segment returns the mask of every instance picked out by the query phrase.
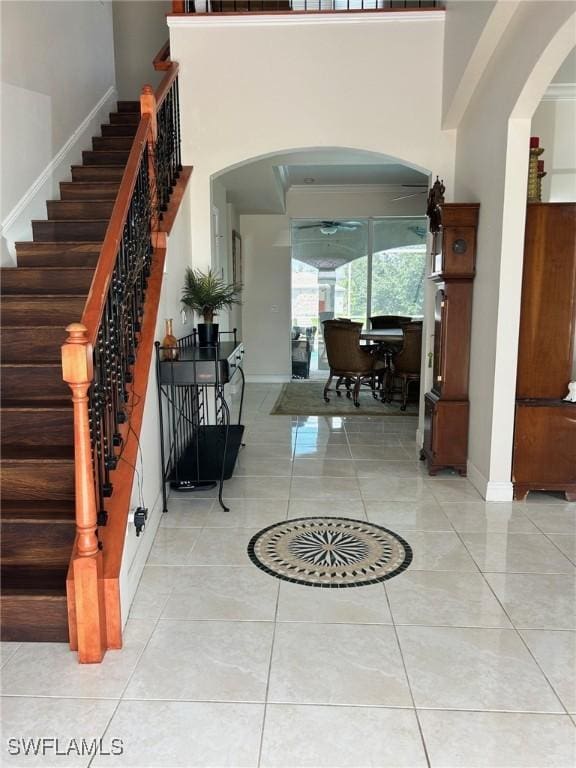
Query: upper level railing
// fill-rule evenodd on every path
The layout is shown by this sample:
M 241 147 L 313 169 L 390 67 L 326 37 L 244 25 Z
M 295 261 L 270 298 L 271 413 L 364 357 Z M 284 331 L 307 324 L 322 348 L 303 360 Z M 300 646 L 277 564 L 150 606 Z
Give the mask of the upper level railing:
M 444 9 L 445 4 L 444 0 L 173 0 L 173 13 L 247 13 L 326 12 L 376 11 L 407 10 Z
M 102 554 L 97 532 L 98 525 L 106 525 L 108 516 L 106 505 L 114 490 L 112 477 L 120 462 L 132 427 L 131 415 L 142 392 L 136 396 L 131 387 L 139 347 L 142 340 L 142 326 L 154 251 L 153 239 L 181 169 L 178 91 L 178 64 L 169 61 L 165 75 L 156 92 L 146 85 L 141 94 L 141 116 L 107 229 L 81 321 L 68 326 L 69 336 L 62 349 L 63 377 L 71 388 L 74 411 L 76 520 L 77 537 L 71 563 L 73 590 L 71 614 L 75 619 L 75 636 L 71 644 L 78 648 L 80 662 L 100 661 L 106 648 L 107 619 L 102 574 Z

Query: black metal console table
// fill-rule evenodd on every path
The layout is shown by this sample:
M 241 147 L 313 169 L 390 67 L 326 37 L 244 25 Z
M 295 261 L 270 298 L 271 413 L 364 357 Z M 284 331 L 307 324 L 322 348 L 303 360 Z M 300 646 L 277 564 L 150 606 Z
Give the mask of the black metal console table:
M 238 341 L 235 331 L 219 333 L 219 343 L 215 346 L 199 346 L 196 333 L 178 340 L 177 359 L 162 359 L 170 356 L 173 350 L 156 343 L 156 367 L 158 387 L 162 472 L 163 511 L 167 511 L 166 483 L 178 491 L 198 491 L 219 486 L 218 499 L 223 510 L 229 511 L 222 499 L 223 482 L 232 476 L 244 429 L 241 422 L 245 383 L 242 362 L 244 351 L 242 343 Z M 232 381 L 237 374 L 241 380 L 241 395 L 237 425 L 231 423 L 230 408 L 225 398 L 224 385 Z

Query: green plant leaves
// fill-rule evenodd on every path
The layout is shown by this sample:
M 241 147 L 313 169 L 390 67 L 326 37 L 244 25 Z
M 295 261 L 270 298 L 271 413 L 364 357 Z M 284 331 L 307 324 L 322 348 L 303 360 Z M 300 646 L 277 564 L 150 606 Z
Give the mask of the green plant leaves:
M 227 284 L 215 273 L 210 269 L 206 272 L 188 267 L 185 274 L 185 281 L 181 300 L 183 304 L 203 316 L 206 323 L 212 322 L 214 314 L 223 309 L 240 303 L 241 284 Z

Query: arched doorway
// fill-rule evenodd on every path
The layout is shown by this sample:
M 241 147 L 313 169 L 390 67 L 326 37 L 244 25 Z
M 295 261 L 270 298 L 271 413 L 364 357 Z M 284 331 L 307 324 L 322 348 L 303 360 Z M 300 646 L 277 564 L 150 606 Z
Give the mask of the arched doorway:
M 341 314 L 368 323 L 368 316 L 377 313 L 404 313 L 423 316 L 426 304 L 424 273 L 426 236 L 425 205 L 429 171 L 380 153 L 348 148 L 296 149 L 243 161 L 212 176 L 212 207 L 227 210 L 227 224 L 212 240 L 221 242 L 216 255 L 217 267 L 228 275 L 239 273 L 232 262 L 232 235 L 239 231 L 242 244 L 242 275 L 245 287 L 242 314 L 234 316 L 235 327 L 241 326 L 243 338 L 252 351 L 246 365 L 248 378 L 254 381 L 288 381 L 293 375 L 291 344 L 294 327 L 315 327 L 312 369 L 323 371 L 319 320 Z M 417 275 L 404 286 L 403 304 L 392 308 L 393 296 L 381 276 L 396 270 L 403 258 L 413 262 L 415 249 L 418 253 Z M 312 277 L 314 286 L 296 285 L 298 280 Z M 414 294 L 408 303 L 408 292 Z

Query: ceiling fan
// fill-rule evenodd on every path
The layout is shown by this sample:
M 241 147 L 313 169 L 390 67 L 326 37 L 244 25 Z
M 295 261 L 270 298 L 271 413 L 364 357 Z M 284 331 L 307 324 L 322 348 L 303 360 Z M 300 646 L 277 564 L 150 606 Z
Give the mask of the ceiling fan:
M 331 235 L 335 234 L 339 231 L 355 231 L 361 224 L 361 222 L 351 221 L 344 222 L 336 221 L 321 221 L 321 222 L 303 225 L 296 227 L 300 230 L 319 229 L 322 234 L 327 235 Z
M 405 188 L 421 188 L 422 191 L 400 196 L 392 199 L 388 202 L 393 202 L 411 198 L 423 194 L 427 194 L 428 188 L 428 184 L 403 184 L 402 187 Z

